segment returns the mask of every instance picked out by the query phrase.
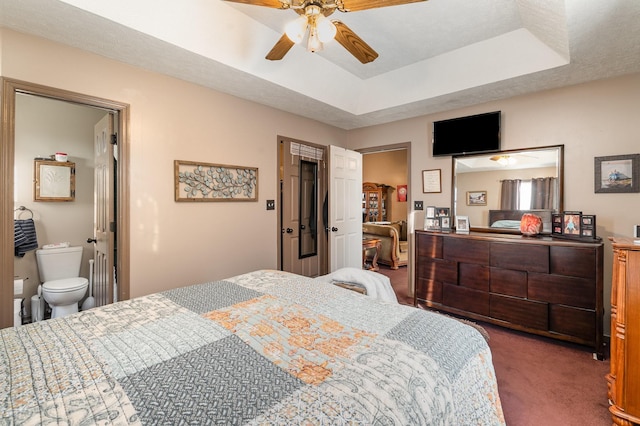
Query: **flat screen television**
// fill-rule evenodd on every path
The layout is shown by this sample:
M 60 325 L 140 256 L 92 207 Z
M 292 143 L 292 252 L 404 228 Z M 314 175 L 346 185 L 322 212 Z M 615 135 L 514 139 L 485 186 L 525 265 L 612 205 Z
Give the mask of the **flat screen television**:
M 433 122 L 433 133 L 432 156 L 447 156 L 486 152 L 500 151 L 500 136 L 501 110 L 487 113 Z

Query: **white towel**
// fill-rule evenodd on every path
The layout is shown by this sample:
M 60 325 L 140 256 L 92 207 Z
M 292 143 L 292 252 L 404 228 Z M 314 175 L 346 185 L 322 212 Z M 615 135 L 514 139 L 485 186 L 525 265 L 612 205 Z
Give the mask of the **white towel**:
M 364 287 L 367 291 L 367 296 L 375 298 L 387 302 L 398 303 L 396 295 L 391 285 L 389 278 L 382 274 L 367 270 L 351 267 L 347 267 L 335 271 L 329 274 L 318 277 L 315 279 L 326 282 L 340 282 L 358 284 Z

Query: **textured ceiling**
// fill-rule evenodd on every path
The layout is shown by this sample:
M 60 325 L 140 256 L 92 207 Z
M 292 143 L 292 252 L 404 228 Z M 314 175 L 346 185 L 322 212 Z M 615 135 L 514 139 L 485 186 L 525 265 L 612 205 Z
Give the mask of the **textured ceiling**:
M 330 17 L 342 21 L 379 53 L 379 58 L 366 65 L 361 64 L 336 42 L 327 44 L 321 53 L 309 53 L 301 46 L 294 46 L 281 61 L 268 61 L 263 58 L 281 36 L 285 24 L 297 16 L 295 12 L 227 2 L 220 0 L 182 0 L 178 2 L 158 2 L 154 0 L 91 2 L 84 0 L 0 0 L 0 26 L 36 35 L 188 81 L 345 129 L 350 129 L 459 108 L 522 94 L 640 71 L 640 0 L 622 0 L 437 0 L 349 13 L 336 12 Z

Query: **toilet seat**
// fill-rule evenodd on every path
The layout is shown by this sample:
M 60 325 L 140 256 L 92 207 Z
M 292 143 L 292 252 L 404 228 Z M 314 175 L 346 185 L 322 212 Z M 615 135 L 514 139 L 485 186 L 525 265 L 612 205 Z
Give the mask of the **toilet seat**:
M 88 279 L 81 277 L 76 277 L 72 278 L 68 278 L 50 281 L 46 282 L 42 285 L 43 289 L 51 293 L 62 293 L 69 292 L 82 289 L 83 286 L 88 286 Z

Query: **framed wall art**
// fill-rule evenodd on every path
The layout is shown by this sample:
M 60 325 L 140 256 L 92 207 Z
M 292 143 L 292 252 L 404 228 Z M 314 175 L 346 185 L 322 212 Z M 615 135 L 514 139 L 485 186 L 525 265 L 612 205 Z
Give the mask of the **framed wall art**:
M 227 165 L 188 161 L 174 160 L 175 201 L 182 202 L 209 202 L 232 201 L 258 201 L 258 169 L 253 167 Z
M 487 206 L 487 191 L 467 191 L 467 200 L 466 204 L 469 206 Z
M 440 193 L 442 189 L 441 188 L 441 169 L 435 169 L 431 170 L 422 170 L 423 189 L 423 193 Z
M 629 155 L 624 155 L 600 157 L 595 157 L 594 173 L 595 179 L 595 193 L 633 193 L 640 192 L 640 154 L 633 154 Z
M 34 201 L 46 201 L 50 202 L 67 201 L 74 201 L 75 197 L 75 163 L 71 162 L 62 162 L 50 160 L 34 160 Z

